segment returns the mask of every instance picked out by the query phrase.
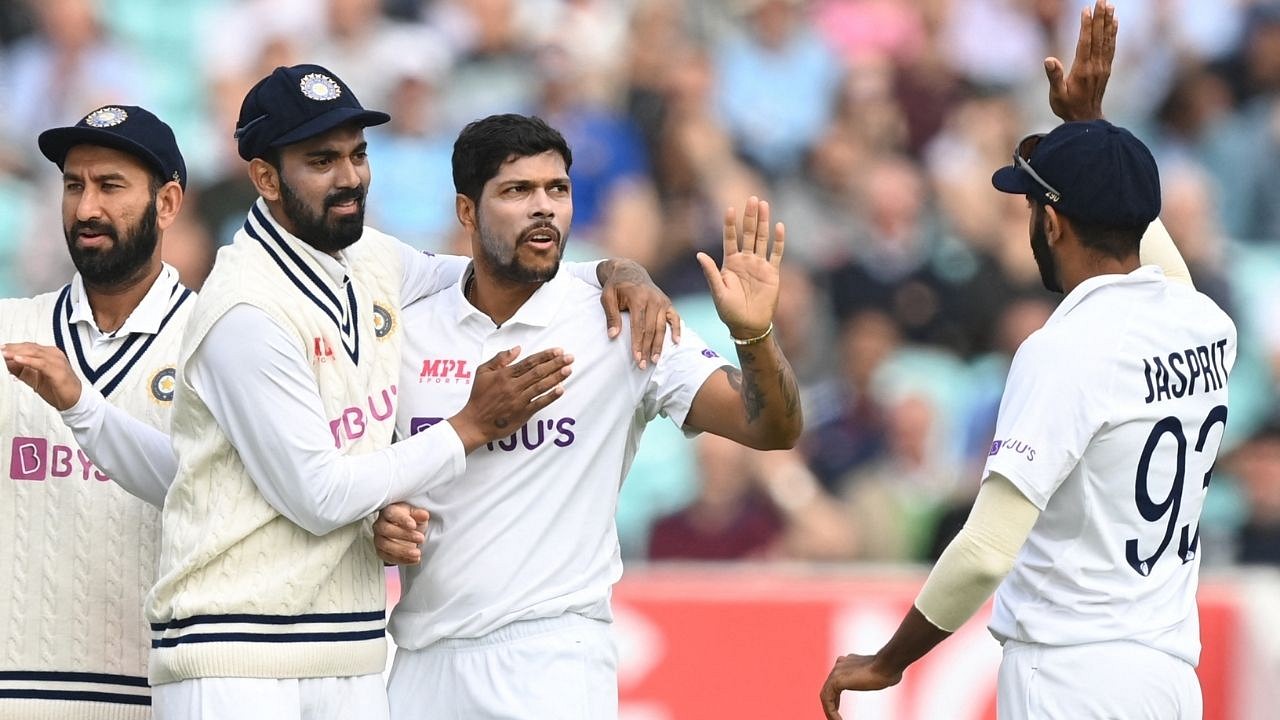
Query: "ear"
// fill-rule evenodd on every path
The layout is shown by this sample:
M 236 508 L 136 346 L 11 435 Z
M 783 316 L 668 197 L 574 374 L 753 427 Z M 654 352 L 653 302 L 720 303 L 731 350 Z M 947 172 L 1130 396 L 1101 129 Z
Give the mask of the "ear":
M 457 218 L 462 227 L 469 233 L 474 232 L 477 228 L 476 215 L 477 209 L 473 200 L 464 194 L 458 193 L 455 197 L 455 210 Z
M 168 181 L 156 192 L 155 203 L 157 218 L 157 227 L 161 232 L 172 225 L 179 213 L 185 196 L 181 185 L 175 181 Z
M 281 199 L 280 180 L 279 171 L 271 164 L 260 158 L 255 158 L 250 161 L 248 168 L 249 177 L 259 195 L 269 202 L 277 202 Z
M 1065 230 L 1064 225 L 1065 219 L 1051 206 L 1045 204 L 1042 219 L 1044 225 L 1044 229 L 1050 246 L 1057 244 L 1061 241 Z

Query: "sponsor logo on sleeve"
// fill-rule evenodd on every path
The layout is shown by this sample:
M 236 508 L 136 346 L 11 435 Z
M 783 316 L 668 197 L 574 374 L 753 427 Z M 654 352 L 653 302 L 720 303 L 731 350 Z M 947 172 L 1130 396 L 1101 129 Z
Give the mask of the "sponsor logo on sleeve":
M 994 440 L 989 451 L 989 457 L 997 455 L 1001 453 L 1011 453 L 1015 455 L 1021 456 L 1029 462 L 1035 461 L 1036 450 L 1030 443 L 1014 438 L 1007 438 L 1003 439 Z

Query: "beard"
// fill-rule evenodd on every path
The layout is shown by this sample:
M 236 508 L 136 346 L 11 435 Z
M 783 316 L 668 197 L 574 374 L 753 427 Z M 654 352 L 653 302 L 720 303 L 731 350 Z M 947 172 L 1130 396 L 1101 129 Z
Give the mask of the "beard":
M 350 246 L 360 239 L 363 233 L 366 188 L 362 185 L 352 188 L 335 191 L 326 196 L 318 213 L 312 211 L 284 179 L 282 174 L 280 180 L 282 205 L 286 216 L 293 223 L 295 236 L 317 250 L 326 253 L 333 253 Z M 337 204 L 349 200 L 356 200 L 358 210 L 353 214 L 330 221 L 326 218 L 328 210 Z
M 1033 228 L 1031 233 L 1030 244 L 1044 287 L 1048 290 L 1055 293 L 1062 293 L 1063 289 L 1058 275 L 1056 262 L 1050 249 L 1046 232 L 1041 217 L 1043 210 L 1037 208 L 1034 212 Z
M 541 222 L 531 225 L 521 232 L 514 243 L 508 244 L 483 225 L 477 216 L 476 222 L 481 241 L 481 251 L 487 265 L 499 279 L 517 283 L 539 283 L 548 281 L 557 274 L 564 246 L 567 239 L 555 226 L 547 222 Z M 535 231 L 542 229 L 550 230 L 558 239 L 556 257 L 550 265 L 543 267 L 534 267 L 523 262 L 518 256 L 517 251 L 521 242 Z
M 71 260 L 87 286 L 106 289 L 127 286 L 145 273 L 159 241 L 156 200 L 153 195 L 137 224 L 122 235 L 118 229 L 109 222 L 94 220 L 74 222 L 70 227 L 63 228 Z M 78 245 L 76 240 L 81 231 L 105 235 L 111 239 L 110 247 L 105 249 L 83 248 Z

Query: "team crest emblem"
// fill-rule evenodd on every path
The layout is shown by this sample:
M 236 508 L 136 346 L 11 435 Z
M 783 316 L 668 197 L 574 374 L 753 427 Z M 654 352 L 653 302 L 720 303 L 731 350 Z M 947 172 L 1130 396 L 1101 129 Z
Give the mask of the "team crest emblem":
M 174 397 L 174 393 L 176 382 L 176 371 L 174 367 L 167 367 L 157 372 L 153 377 L 150 383 L 151 393 L 156 400 L 162 402 L 171 402 Z
M 318 101 L 329 101 L 338 98 L 341 94 L 341 89 L 337 82 L 328 76 L 320 73 L 309 73 L 300 80 L 300 90 L 307 98 Z
M 84 122 L 91 127 L 100 128 L 112 127 L 122 123 L 128 118 L 128 114 L 124 109 L 117 107 L 112 106 L 101 108 L 92 112 L 85 118 Z
M 394 329 L 395 320 L 393 315 L 386 307 L 376 302 L 373 306 L 373 315 L 374 313 L 373 325 L 375 336 L 380 339 L 387 337 Z

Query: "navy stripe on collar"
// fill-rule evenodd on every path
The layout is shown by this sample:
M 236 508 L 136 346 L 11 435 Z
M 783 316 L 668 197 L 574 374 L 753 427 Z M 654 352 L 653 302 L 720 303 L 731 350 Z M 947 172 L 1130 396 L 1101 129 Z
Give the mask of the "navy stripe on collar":
M 84 349 L 79 330 L 71 321 L 70 285 L 65 286 L 54 307 L 53 326 L 55 343 L 64 354 L 78 366 L 84 378 L 104 396 L 110 395 L 163 331 L 179 308 L 193 293 L 176 281 L 170 293 L 170 308 L 154 334 L 140 333 L 131 333 L 119 349 L 100 365 L 95 367 L 90 363 Z M 119 370 L 108 379 L 103 379 L 120 365 Z M 71 339 L 68 347 L 67 335 Z
M 247 235 L 257 241 L 294 286 L 331 320 L 337 329 L 342 346 L 353 363 L 359 364 L 358 306 L 353 283 L 346 282 L 347 302 L 344 306 L 327 286 L 277 232 L 271 222 L 264 217 L 259 207 L 255 203 L 250 215 L 257 219 L 273 242 L 268 242 L 257 230 L 249 218 L 243 228 Z M 313 285 L 331 302 L 327 303 L 319 298 L 309 285 Z M 295 266 L 311 283 L 306 283 L 294 269 Z M 286 262 L 286 257 L 293 262 Z

